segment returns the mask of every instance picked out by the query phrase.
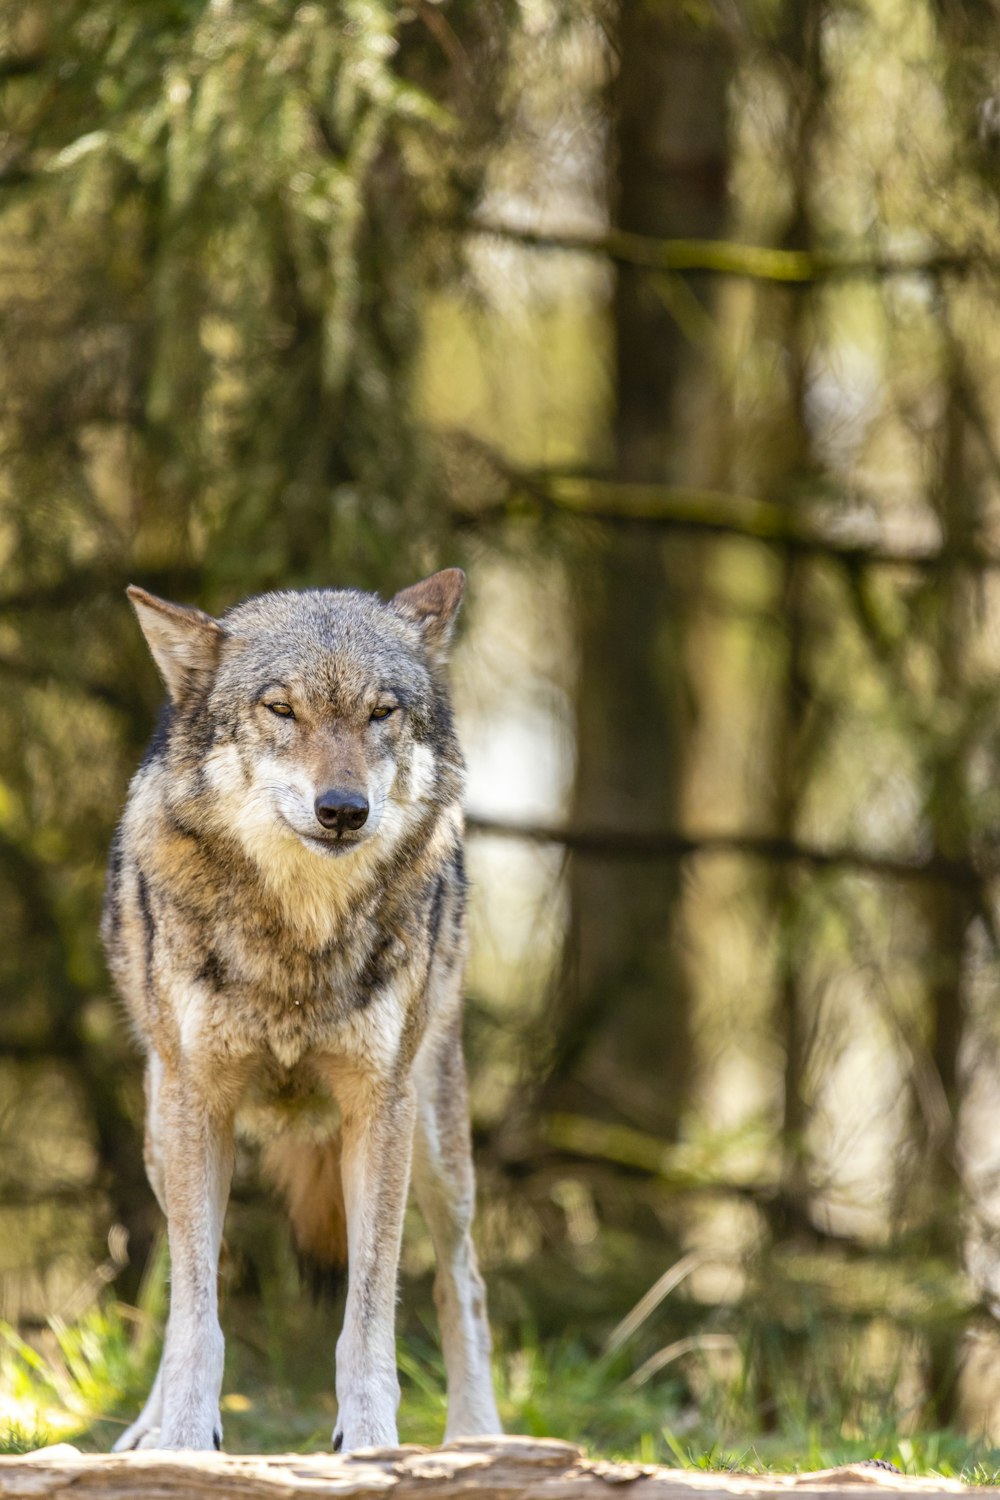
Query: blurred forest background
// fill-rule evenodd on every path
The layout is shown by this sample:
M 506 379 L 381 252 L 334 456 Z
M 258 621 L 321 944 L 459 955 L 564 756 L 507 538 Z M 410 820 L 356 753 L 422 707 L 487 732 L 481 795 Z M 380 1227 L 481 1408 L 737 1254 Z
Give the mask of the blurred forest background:
M 355 585 L 389 591 L 440 565 L 462 563 L 471 577 L 454 679 L 468 761 L 473 940 L 467 1029 L 480 1177 L 479 1236 L 490 1286 L 502 1407 L 507 1422 L 653 1458 L 882 1450 L 940 1466 L 1000 1440 L 1000 319 L 1000 12 L 992 0 L 9 0 L 0 17 L 0 1274 L 0 1421 L 105 1441 L 135 1405 L 163 1309 L 161 1227 L 142 1173 L 140 1073 L 98 952 L 97 921 L 108 841 L 161 691 L 122 592 L 129 581 L 214 611 L 271 586 Z M 227 1442 L 246 1447 L 329 1442 L 335 1313 L 309 1307 L 279 1217 L 243 1163 L 230 1216 L 226 1265 Z M 407 1243 L 400 1320 L 404 1437 L 439 1440 L 443 1410 L 426 1237 L 415 1217 Z

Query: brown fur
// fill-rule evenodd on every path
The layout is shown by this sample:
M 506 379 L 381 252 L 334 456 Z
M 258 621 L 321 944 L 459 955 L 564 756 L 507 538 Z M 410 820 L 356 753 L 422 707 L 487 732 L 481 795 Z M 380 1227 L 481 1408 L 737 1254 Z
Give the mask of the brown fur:
M 340 1272 L 346 1268 L 348 1257 L 346 1218 L 340 1169 L 340 1137 L 321 1142 L 305 1142 L 289 1134 L 272 1137 L 262 1148 L 262 1167 L 282 1195 L 291 1224 L 296 1248 L 307 1264 L 314 1265 L 324 1271 Z

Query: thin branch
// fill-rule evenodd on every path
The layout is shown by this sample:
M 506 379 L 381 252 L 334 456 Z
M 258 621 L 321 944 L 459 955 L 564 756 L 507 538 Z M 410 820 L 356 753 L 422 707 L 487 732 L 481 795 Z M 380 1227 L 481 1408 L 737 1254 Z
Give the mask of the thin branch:
M 964 276 L 979 271 L 1000 274 L 1000 265 L 993 256 L 944 250 L 933 251 L 922 257 L 840 255 L 829 252 L 784 249 L 712 240 L 662 240 L 614 228 L 604 233 L 534 230 L 492 220 L 443 218 L 432 220 L 435 225 L 460 233 L 505 240 L 529 249 L 571 252 L 597 257 L 655 272 L 737 277 L 792 287 L 807 287 L 823 281 L 854 278 L 884 279 L 902 276 L 940 277 L 945 274 Z
M 34 1192 L 20 1187 L 15 1188 L 5 1187 L 0 1190 L 0 1210 L 22 1209 L 36 1209 L 43 1206 L 47 1209 L 57 1205 L 82 1205 L 92 1207 L 100 1191 L 92 1182 L 79 1184 L 49 1185 Z
M 473 74 L 468 53 L 446 18 L 430 0 L 417 0 L 417 13 L 422 23 L 435 39 L 456 70 L 468 81 Z
M 0 84 L 12 79 L 35 75 L 41 72 L 49 60 L 46 54 L 39 52 L 38 53 L 12 54 L 0 57 Z
M 662 832 L 648 833 L 602 829 L 576 829 L 506 821 L 470 814 L 467 819 L 468 829 L 475 834 L 560 846 L 577 854 L 631 860 L 681 859 L 697 854 L 739 854 L 770 861 L 802 864 L 819 870 L 848 871 L 907 881 L 940 881 L 977 888 L 984 875 L 969 862 L 937 854 L 924 859 L 894 857 L 868 853 L 846 846 L 823 848 L 780 837 L 739 832 L 697 835 Z
M 524 516 L 526 503 L 537 511 L 567 515 L 609 527 L 669 529 L 707 535 L 729 535 L 807 556 L 833 558 L 850 566 L 902 568 L 932 572 L 944 562 L 961 564 L 980 571 L 1000 570 L 1000 555 L 978 544 L 946 549 L 937 544 L 896 547 L 838 537 L 802 520 L 789 506 L 729 492 L 650 483 L 629 483 L 597 477 L 525 471 L 511 467 L 500 455 L 476 445 L 511 486 L 508 495 L 483 506 L 452 510 L 457 525 L 472 527 L 492 519 Z

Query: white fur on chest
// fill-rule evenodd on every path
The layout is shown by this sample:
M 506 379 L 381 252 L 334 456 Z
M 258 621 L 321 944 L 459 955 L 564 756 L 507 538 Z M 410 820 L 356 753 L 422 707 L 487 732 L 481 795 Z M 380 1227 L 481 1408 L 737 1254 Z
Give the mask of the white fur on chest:
M 353 906 L 367 887 L 370 861 L 364 848 L 342 857 L 327 856 L 309 851 L 293 833 L 284 836 L 272 823 L 265 828 L 245 827 L 239 836 L 244 847 L 255 863 L 270 894 L 279 908 L 285 925 L 305 947 L 314 951 L 323 948 L 349 924 Z

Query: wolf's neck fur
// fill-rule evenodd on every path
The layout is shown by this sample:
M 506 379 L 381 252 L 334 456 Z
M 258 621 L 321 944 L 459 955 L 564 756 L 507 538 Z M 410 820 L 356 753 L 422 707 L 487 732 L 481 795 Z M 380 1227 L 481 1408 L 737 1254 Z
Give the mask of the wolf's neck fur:
M 304 946 L 315 951 L 326 946 L 346 925 L 352 913 L 370 890 L 380 859 L 376 840 L 348 855 L 332 857 L 308 850 L 294 832 L 275 829 L 273 822 L 266 827 L 250 822 L 239 830 L 237 839 L 288 927 Z

